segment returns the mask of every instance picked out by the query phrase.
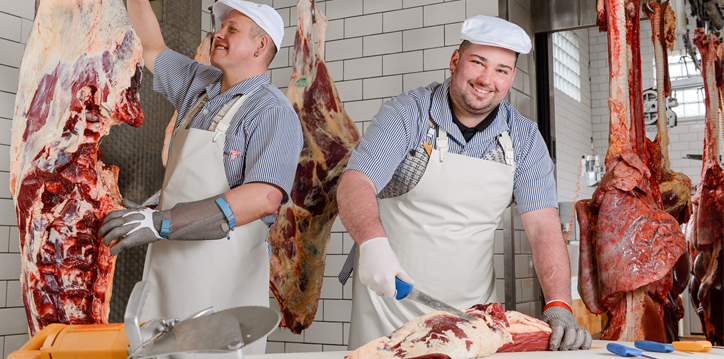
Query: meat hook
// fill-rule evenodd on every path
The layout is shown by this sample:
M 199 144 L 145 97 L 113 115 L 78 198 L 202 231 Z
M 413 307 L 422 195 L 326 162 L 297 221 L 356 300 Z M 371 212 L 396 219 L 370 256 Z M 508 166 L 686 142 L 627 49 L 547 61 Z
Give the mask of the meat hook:
M 650 6 L 650 0 L 645 0 L 645 5 L 649 12 L 653 13 L 654 11 Z
M 313 24 L 316 24 L 316 10 L 315 12 L 316 5 L 316 1 L 314 0 L 312 0 L 312 5 L 311 9 L 312 15 L 312 20 Z
M 208 8 L 208 9 L 210 13 L 211 23 L 211 32 L 212 34 L 216 32 L 215 23 L 215 16 L 213 12 L 213 5 Z

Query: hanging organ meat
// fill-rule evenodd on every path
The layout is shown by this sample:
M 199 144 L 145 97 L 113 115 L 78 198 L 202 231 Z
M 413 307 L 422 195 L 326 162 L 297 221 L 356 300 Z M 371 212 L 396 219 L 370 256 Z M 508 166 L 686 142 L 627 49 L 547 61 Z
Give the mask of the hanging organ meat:
M 324 38 L 328 23 L 319 8 L 315 6 L 318 43 L 313 43 L 312 0 L 298 0 L 298 25 L 294 49 L 294 67 L 286 95 L 298 113 L 304 134 L 304 147 L 300 156 L 293 188 L 290 194 L 290 201 L 278 210 L 275 223 L 270 230 L 269 241 L 272 253 L 270 264 L 270 288 L 278 303 L 283 316 L 281 325 L 290 328 L 292 332 L 299 333 L 311 324 L 315 316 L 320 295 L 324 271 L 326 251 L 332 225 L 337 214 L 336 191 L 339 180 L 346 166 L 353 147 L 360 138 L 356 127 L 343 108 L 332 79 L 323 60 Z
M 194 60 L 204 65 L 210 66 L 211 47 L 213 34 L 214 33 L 208 32 L 198 47 L 195 55 Z M 165 130 L 164 142 L 162 152 L 162 165 L 166 167 L 170 145 L 171 137 L 177 118 L 179 112 L 175 111 Z
M 693 260 L 693 271 L 694 277 L 689 288 L 692 302 L 701 321 L 706 338 L 715 345 L 724 345 L 724 186 L 724 174 L 719 162 L 722 143 L 722 127 L 724 120 L 724 50 L 716 35 L 706 35 L 702 29 L 695 29 L 694 42 L 701 52 L 702 74 L 704 78 L 706 112 L 705 125 L 705 134 L 701 180 L 693 199 L 693 214 L 687 226 L 687 237 L 690 256 Z
M 496 352 L 547 351 L 551 330 L 546 323 L 518 312 L 510 311 L 504 312 L 501 303 L 476 305 L 464 311 L 479 320 L 470 322 L 446 312 L 435 311 L 414 319 L 396 330 L 387 337 L 382 337 L 366 344 L 349 355 L 346 359 L 403 358 L 413 358 L 460 359 L 485 357 Z
M 589 310 L 596 314 L 608 312 L 611 319 L 600 339 L 631 341 L 644 339 L 662 342 L 667 341 L 664 308 L 669 301 L 669 293 L 674 285 L 674 274 L 672 269 L 685 251 L 685 239 L 675 218 L 664 211 L 655 170 L 660 159 L 656 152 L 649 154 L 656 146 L 645 138 L 642 107 L 638 18 L 640 4 L 639 0 L 599 0 L 597 8 L 599 29 L 608 32 L 609 66 L 610 85 L 608 102 L 610 113 L 609 146 L 605 162 L 607 171 L 592 199 L 576 202 L 576 210 L 581 229 L 579 280 L 579 292 Z
M 139 127 L 143 121 L 138 94 L 142 71 L 141 45 L 133 30 L 121 0 L 42 0 L 39 4 L 19 72 L 19 84 L 12 133 L 10 186 L 17 212 L 22 262 L 21 287 L 30 331 L 33 335 L 50 323 L 107 323 L 115 259 L 97 236 L 97 231 L 104 216 L 112 210 L 121 209 L 117 181 L 118 168 L 102 164 L 98 144 L 101 137 L 107 135 L 111 126 L 120 122 Z
M 650 163 L 650 168 L 658 182 L 664 211 L 673 216 L 680 225 L 688 222 L 692 212 L 691 203 L 691 181 L 685 174 L 673 171 L 670 167 L 668 152 L 669 141 L 666 101 L 671 92 L 671 85 L 668 70 L 668 57 L 666 53 L 666 49 L 672 50 L 675 37 L 675 16 L 668 2 L 661 4 L 655 1 L 650 1 L 648 6 L 642 6 L 651 23 L 656 67 L 657 101 L 657 135 L 650 152 L 655 156 Z M 684 317 L 684 306 L 680 295 L 688 284 L 690 263 L 688 255 L 682 255 L 673 268 L 671 274 L 673 282 L 664 305 L 664 321 L 667 333 L 667 342 L 679 340 L 678 331 L 678 321 Z

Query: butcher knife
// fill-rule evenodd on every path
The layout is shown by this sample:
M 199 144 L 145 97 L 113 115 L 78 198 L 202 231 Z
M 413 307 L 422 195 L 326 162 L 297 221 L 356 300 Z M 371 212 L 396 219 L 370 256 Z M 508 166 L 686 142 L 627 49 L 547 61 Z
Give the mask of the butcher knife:
M 457 316 L 468 321 L 475 321 L 479 319 L 449 305 L 441 301 L 430 296 L 429 295 L 414 288 L 412 284 L 407 283 L 397 278 L 395 278 L 397 293 L 395 298 L 398 300 L 405 298 L 412 300 L 438 310 L 447 312 Z

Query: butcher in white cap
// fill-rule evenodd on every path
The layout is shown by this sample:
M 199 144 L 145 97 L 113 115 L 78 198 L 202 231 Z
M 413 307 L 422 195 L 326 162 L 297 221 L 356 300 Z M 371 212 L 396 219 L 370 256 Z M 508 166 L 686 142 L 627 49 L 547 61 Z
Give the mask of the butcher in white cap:
M 536 123 L 525 117 L 531 110 L 530 101 L 518 101 L 521 112 L 505 100 L 513 84 L 518 56 L 528 54 L 531 49 L 530 37 L 519 25 L 494 17 L 474 16 L 463 22 L 460 47 L 451 54 L 449 79 L 405 92 L 383 104 L 355 148 L 337 191 L 340 218 L 356 244 L 340 276 L 340 281 L 346 281 L 354 264 L 352 317 L 349 341 L 350 351 L 381 336 L 386 336 L 412 319 L 434 310 L 411 300 L 395 300 L 397 286 L 402 282 L 413 284 L 415 288 L 457 308 L 468 308 L 472 305 L 503 301 L 502 272 L 496 274 L 493 253 L 502 249 L 502 237 L 496 247 L 495 233 L 505 209 L 513 203 L 525 229 L 522 240 L 529 241 L 536 273 L 547 302 L 542 315 L 553 329 L 548 345 L 551 350 L 589 349 L 592 335 L 576 323 L 571 310 L 570 268 L 567 251 L 561 231 L 554 177 L 554 166 Z
M 270 81 L 266 71 L 282 43 L 283 29 L 282 19 L 272 7 L 239 0 L 221 0 L 214 5 L 214 13 L 222 22 L 221 29 L 214 34 L 210 66 L 206 66 L 166 47 L 157 21 L 148 0 L 128 0 L 129 16 L 142 43 L 145 66 L 153 73 L 154 90 L 165 96 L 176 108 L 178 115 L 171 141 L 166 170 L 158 206 L 154 209 L 126 205 L 128 209 L 111 212 L 104 220 L 100 233 L 114 256 L 125 248 L 149 243 L 143 277 L 154 285 L 145 302 L 142 320 L 157 318 L 184 318 L 209 307 L 219 310 L 247 305 L 268 306 L 269 259 L 265 240 L 277 209 L 288 200 L 303 142 L 300 122 L 288 99 Z M 244 347 L 244 353 L 260 354 L 265 352 L 265 338 Z

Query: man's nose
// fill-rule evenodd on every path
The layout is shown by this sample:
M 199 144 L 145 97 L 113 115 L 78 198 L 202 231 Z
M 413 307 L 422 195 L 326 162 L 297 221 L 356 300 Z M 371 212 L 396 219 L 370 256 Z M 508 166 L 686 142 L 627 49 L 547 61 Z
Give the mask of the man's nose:
M 476 79 L 479 83 L 487 85 L 488 84 L 492 83 L 493 76 L 494 74 L 494 70 L 490 68 L 485 68 L 481 70 Z

